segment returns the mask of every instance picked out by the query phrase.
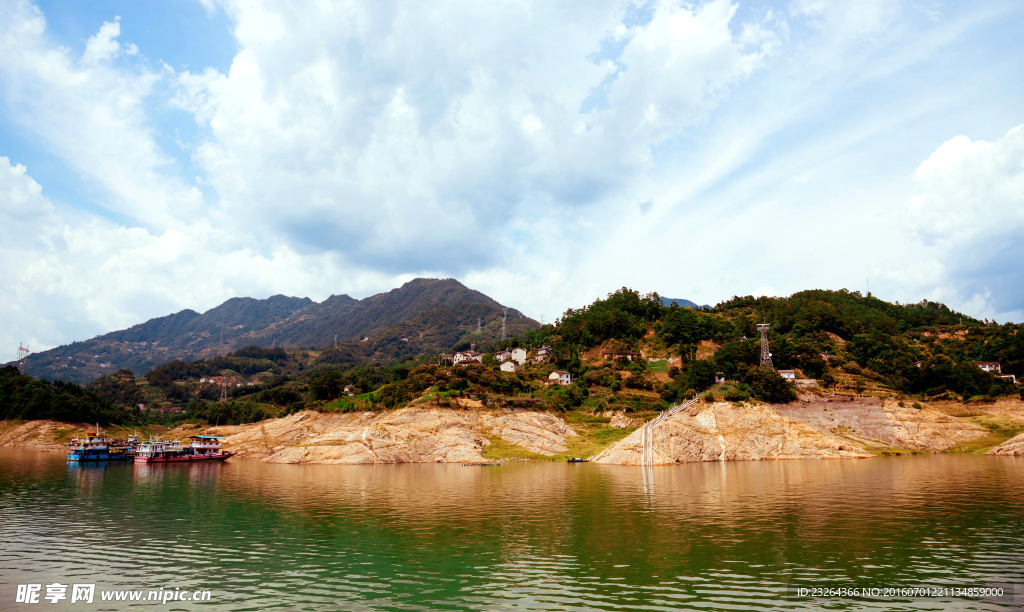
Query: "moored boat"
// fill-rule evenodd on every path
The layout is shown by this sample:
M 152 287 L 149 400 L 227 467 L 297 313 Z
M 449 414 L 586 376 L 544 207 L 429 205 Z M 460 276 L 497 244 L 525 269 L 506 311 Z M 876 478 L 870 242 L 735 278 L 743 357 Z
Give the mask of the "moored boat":
M 106 435 L 101 433 L 97 423 L 95 435 L 87 434 L 81 437 L 72 439 L 68 444 L 70 452 L 67 456 L 68 461 L 133 461 L 135 449 L 133 439 L 137 442 L 137 437 L 131 436 L 125 440 L 112 440 Z
M 206 461 L 223 461 L 237 454 L 231 451 L 224 451 L 220 449 L 221 436 L 198 435 L 190 437 L 191 443 L 188 447 L 182 447 L 179 441 L 152 440 L 143 442 L 136 453 L 136 461 L 140 463 L 160 463 Z

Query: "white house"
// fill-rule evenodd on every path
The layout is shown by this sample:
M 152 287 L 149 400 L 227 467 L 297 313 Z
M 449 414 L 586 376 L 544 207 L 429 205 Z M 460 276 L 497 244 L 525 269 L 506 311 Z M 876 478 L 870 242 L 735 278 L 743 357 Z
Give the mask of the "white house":
M 552 371 L 548 378 L 547 384 L 554 384 L 567 385 L 571 384 L 571 373 L 564 371 Z
M 511 353 L 511 359 L 520 365 L 526 364 L 527 356 L 527 352 L 525 348 L 518 347 L 512 350 Z
M 999 362 L 972 362 L 979 368 L 986 372 L 990 372 L 1001 373 L 1001 366 Z
M 778 370 L 778 374 L 784 379 L 788 381 L 796 380 L 796 372 L 793 370 Z
M 493 354 L 495 358 L 498 362 L 504 362 L 509 360 L 512 356 L 512 352 L 508 350 L 503 350 Z
M 500 366 L 501 371 L 514 373 L 518 371 L 519 365 L 514 361 L 509 360 L 502 363 Z
M 464 362 L 468 363 L 471 362 L 482 363 L 482 353 L 472 350 L 464 351 L 456 352 L 453 357 L 454 364 L 459 364 Z

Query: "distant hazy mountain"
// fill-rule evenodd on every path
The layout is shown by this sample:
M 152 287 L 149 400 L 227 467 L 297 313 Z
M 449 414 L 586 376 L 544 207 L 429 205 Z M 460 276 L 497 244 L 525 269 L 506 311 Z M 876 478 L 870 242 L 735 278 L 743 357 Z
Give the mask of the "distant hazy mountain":
M 233 298 L 203 314 L 188 309 L 131 327 L 29 356 L 25 372 L 33 376 L 84 383 L 124 367 L 140 375 L 160 364 L 176 359 L 190 360 L 220 354 L 249 345 L 312 348 L 333 346 L 336 335 L 341 350 L 358 353 L 360 358 L 384 358 L 444 350 L 463 340 L 480 343 L 500 339 L 504 307 L 493 299 L 452 279 L 416 279 L 394 290 L 358 300 L 346 295 L 334 295 L 320 303 L 304 298 L 276 295 L 265 299 Z M 506 325 L 508 337 L 540 325 L 509 307 Z
M 663 305 L 668 306 L 674 303 L 681 307 L 687 307 L 695 309 L 710 309 L 711 305 L 697 305 L 696 303 L 686 299 L 669 298 L 663 297 L 661 298 Z

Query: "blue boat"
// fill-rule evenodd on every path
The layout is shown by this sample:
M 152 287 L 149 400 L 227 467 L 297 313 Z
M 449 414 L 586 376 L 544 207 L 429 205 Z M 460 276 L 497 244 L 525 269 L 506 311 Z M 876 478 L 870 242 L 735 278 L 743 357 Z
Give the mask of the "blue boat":
M 130 436 L 125 440 L 117 440 L 111 441 L 109 437 L 101 433 L 97 423 L 95 436 L 88 434 L 83 437 L 73 439 L 69 444 L 70 452 L 67 456 L 68 461 L 134 461 L 137 442 L 137 436 Z

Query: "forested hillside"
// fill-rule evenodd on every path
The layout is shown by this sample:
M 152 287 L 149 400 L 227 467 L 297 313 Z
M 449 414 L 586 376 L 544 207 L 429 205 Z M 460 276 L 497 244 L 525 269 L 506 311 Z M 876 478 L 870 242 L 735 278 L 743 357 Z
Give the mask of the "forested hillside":
M 59 381 L 53 382 L 38 380 L 22 374 L 14 366 L 0 367 L 0 420 L 17 419 L 25 420 L 48 419 L 73 422 L 87 422 L 135 424 L 144 420 L 138 407 L 130 404 L 116 404 L 74 384 Z
M 979 369 L 974 361 L 999 361 L 1004 375 L 1024 375 L 1024 326 L 993 324 L 968 318 L 934 302 L 899 305 L 845 291 L 805 291 L 786 298 L 736 297 L 706 311 L 665 304 L 659 296 L 623 289 L 586 307 L 568 310 L 553 324 L 525 330 L 502 342 L 474 323 L 487 304 L 438 305 L 394 326 L 376 338 L 318 350 L 247 346 L 226 355 L 188 362 L 177 360 L 158 366 L 139 379 L 126 369 L 93 381 L 87 390 L 115 404 L 132 407 L 144 404 L 147 419 L 241 423 L 306 409 L 346 411 L 395 408 L 412 402 L 448 405 L 455 398 L 470 399 L 485 407 L 524 407 L 594 415 L 610 410 L 648 414 L 698 393 L 739 403 L 752 397 L 781 404 L 796 399 L 798 391 L 856 396 L 963 399 L 1021 393 L 1012 381 Z M 486 353 L 481 364 L 454 365 L 439 358 L 436 345 L 446 352 L 469 349 L 471 345 L 485 353 L 513 347 L 525 348 L 530 359 L 515 371 L 501 371 L 494 356 Z M 767 322 L 774 369 L 761 365 L 758 322 Z M 548 384 L 551 373 L 566 370 L 573 377 L 570 385 Z M 797 384 L 783 380 L 776 370 L 796 370 Z

